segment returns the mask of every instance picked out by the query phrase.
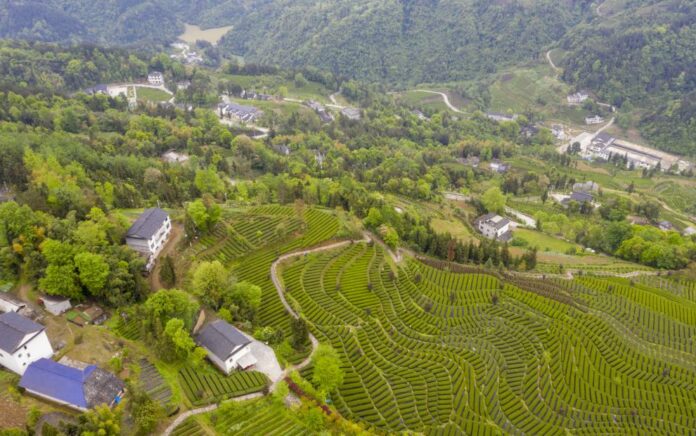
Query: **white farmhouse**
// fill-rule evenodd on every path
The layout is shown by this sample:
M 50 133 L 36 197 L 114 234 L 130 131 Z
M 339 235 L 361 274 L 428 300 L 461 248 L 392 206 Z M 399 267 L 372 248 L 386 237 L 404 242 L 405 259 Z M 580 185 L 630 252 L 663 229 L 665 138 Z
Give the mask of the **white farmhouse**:
M 475 227 L 487 238 L 505 242 L 510 240 L 512 237 L 511 224 L 510 220 L 494 213 L 490 213 L 478 218 L 475 222 Z
M 221 370 L 227 374 L 235 370 L 245 370 L 255 365 L 257 361 L 251 352 L 251 341 L 235 327 L 222 320 L 216 320 L 203 328 L 197 336 L 196 341 L 199 345 L 208 351 L 208 357 L 211 362 Z
M 14 312 L 8 312 L 0 315 L 0 365 L 20 375 L 24 374 L 28 366 L 34 362 L 43 358 L 50 358 L 54 352 L 45 331 L 45 327 Z
M 160 86 L 164 85 L 164 78 L 163 73 L 162 73 L 158 71 L 153 71 L 148 74 L 148 76 L 147 80 L 150 85 L 156 86 Z
M 126 236 L 126 243 L 130 247 L 148 258 L 146 269 L 150 271 L 157 257 L 168 239 L 171 231 L 171 221 L 169 216 L 164 210 L 157 208 L 151 208 L 144 211 L 128 230 Z

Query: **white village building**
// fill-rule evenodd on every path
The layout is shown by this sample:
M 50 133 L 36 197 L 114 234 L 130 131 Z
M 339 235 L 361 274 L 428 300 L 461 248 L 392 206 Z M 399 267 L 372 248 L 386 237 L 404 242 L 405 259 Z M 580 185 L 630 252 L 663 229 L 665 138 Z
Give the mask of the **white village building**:
M 28 366 L 39 359 L 51 357 L 54 352 L 46 333 L 45 327 L 25 317 L 14 312 L 8 312 L 0 315 L 0 365 L 20 375 L 24 374 Z
M 144 211 L 128 230 L 126 236 L 126 241 L 127 245 L 136 251 L 147 257 L 148 261 L 146 267 L 148 271 L 152 269 L 154 262 L 167 241 L 171 232 L 171 220 L 168 214 L 164 210 L 157 208 L 151 208 Z
M 490 213 L 478 218 L 475 222 L 475 226 L 486 238 L 501 241 L 509 241 L 512 237 L 511 224 L 512 222 L 508 219 L 494 213 Z
M 569 104 L 577 104 L 581 103 L 585 101 L 589 98 L 589 94 L 587 92 L 583 91 L 579 91 L 579 92 L 567 96 L 567 100 Z
M 594 115 L 596 116 L 585 118 L 585 123 L 588 125 L 592 125 L 601 124 L 605 122 L 604 118 L 599 115 Z
M 217 320 L 204 327 L 196 337 L 197 344 L 208 351 L 207 356 L 212 363 L 228 375 L 234 370 L 245 370 L 255 365 L 257 361 L 251 351 L 251 340 L 233 326 L 222 320 Z
M 148 74 L 148 76 L 147 80 L 150 85 L 159 86 L 164 85 L 164 78 L 163 73 L 162 73 L 158 71 L 153 71 Z
M 70 299 L 62 297 L 56 296 L 41 296 L 40 300 L 46 310 L 53 315 L 58 316 L 66 312 L 72 308 L 71 304 Z

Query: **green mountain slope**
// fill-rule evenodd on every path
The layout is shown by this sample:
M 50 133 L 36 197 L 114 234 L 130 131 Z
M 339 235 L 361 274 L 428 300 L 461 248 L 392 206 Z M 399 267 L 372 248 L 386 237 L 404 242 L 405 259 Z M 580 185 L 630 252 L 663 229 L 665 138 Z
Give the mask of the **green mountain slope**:
M 467 0 L 395 0 L 378 1 L 362 0 L 348 2 L 334 0 L 320 3 L 307 0 L 260 0 L 239 18 L 234 29 L 224 38 L 222 45 L 254 61 L 294 67 L 309 64 L 340 74 L 390 83 L 417 83 L 468 79 L 497 69 L 500 65 L 536 58 L 544 46 L 562 37 L 568 29 L 580 20 L 587 9 L 588 1 L 512 1 L 478 2 Z

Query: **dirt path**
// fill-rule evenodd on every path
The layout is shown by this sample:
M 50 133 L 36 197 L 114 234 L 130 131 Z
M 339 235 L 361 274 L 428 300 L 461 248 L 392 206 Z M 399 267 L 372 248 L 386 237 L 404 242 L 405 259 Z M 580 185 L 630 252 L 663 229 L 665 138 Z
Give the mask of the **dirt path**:
M 547 51 L 545 56 L 553 70 L 558 74 L 562 73 L 562 69 L 556 66 L 551 56 L 551 51 L 552 53 L 553 49 Z
M 161 266 L 161 259 L 176 249 L 184 234 L 184 229 L 182 224 L 173 223 L 170 237 L 165 246 L 160 253 L 154 267 L 153 268 L 149 275 L 150 286 L 153 293 L 154 292 L 163 288 L 164 288 L 160 280 L 159 274 Z
M 170 436 L 173 430 L 177 427 L 190 417 L 193 416 L 206 413 L 211 412 L 215 410 L 219 407 L 219 404 L 215 404 L 204 407 L 190 410 L 181 414 L 166 428 L 162 434 L 164 436 Z M 233 398 L 225 401 L 244 401 L 262 397 L 264 395 L 259 392 L 255 393 L 249 394 L 242 396 Z
M 334 93 L 329 96 L 331 103 L 326 105 L 327 107 L 331 107 L 337 109 L 345 109 L 345 106 L 339 104 L 337 100 L 336 99 L 336 95 L 339 93 Z

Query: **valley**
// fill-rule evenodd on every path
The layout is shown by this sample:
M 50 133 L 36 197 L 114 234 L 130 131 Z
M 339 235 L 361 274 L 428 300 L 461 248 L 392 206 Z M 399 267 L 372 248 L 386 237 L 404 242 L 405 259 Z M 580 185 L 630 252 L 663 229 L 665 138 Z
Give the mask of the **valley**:
M 531 1 L 475 2 L 252 0 L 94 2 L 0 3 L 0 436 L 63 435 L 141 436 L 292 435 L 491 435 L 690 434 L 696 426 L 696 189 L 694 150 L 693 4 L 684 0 Z

